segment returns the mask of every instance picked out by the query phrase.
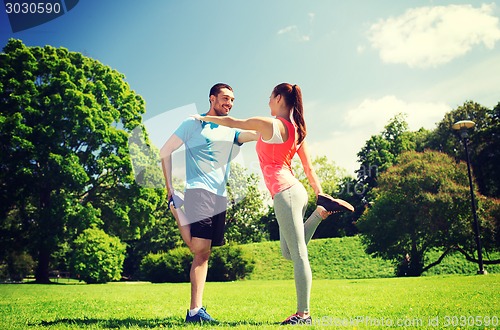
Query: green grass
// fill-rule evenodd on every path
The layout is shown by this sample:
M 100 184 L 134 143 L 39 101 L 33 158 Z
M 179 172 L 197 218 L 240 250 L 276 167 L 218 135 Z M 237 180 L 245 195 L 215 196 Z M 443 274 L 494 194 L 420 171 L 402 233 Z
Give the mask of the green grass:
M 309 255 L 313 276 L 318 279 L 352 279 L 394 277 L 394 267 L 393 262 L 371 257 L 364 252 L 364 248 L 359 237 L 343 237 L 345 238 L 313 239 L 308 246 Z M 278 241 L 250 244 L 242 246 L 245 252 L 255 260 L 255 269 L 248 279 L 254 280 L 280 280 L 293 279 L 293 272 L 292 263 L 282 257 Z M 477 264 L 468 262 L 459 252 L 446 257 L 441 264 L 432 268 L 423 274 L 425 276 L 434 275 L 457 274 L 471 275 L 477 272 Z M 500 274 L 500 265 L 486 265 L 485 267 L 489 273 L 495 273 Z M 433 252 L 428 255 L 431 261 L 437 260 L 440 255 L 438 252 Z M 498 254 L 492 258 L 500 258 Z
M 472 317 L 483 322 L 500 317 L 499 293 L 500 289 L 500 275 L 492 274 L 484 276 L 432 276 L 416 278 L 392 278 L 344 280 L 314 280 L 311 301 L 312 314 L 318 328 L 327 325 L 347 329 L 389 328 L 378 324 L 407 325 L 409 329 L 499 328 L 498 324 L 484 327 L 472 322 Z M 48 285 L 0 285 L 0 329 L 6 329 L 145 329 L 155 329 L 180 326 L 185 327 L 183 321 L 189 301 L 189 284 L 112 283 L 103 285 L 78 285 L 70 284 Z M 255 280 L 224 283 L 207 283 L 204 301 L 210 313 L 220 321 L 220 325 L 208 328 L 275 328 L 278 323 L 295 311 L 295 293 L 293 280 Z M 460 326 L 460 317 L 474 327 Z
M 468 262 L 459 254 L 446 257 L 442 264 L 423 275 L 435 275 L 416 278 L 393 278 L 393 266 L 391 262 L 366 255 L 358 237 L 312 240 L 308 248 L 314 278 L 311 301 L 312 314 L 318 328 L 325 326 L 344 329 L 392 328 L 400 328 L 403 324 L 408 329 L 487 329 L 500 328 L 500 304 L 500 265 L 486 267 L 489 273 L 485 276 L 465 276 L 456 274 L 474 275 L 478 265 Z M 0 329 L 152 329 L 184 327 L 184 317 L 189 303 L 190 287 L 188 283 L 174 284 L 152 284 L 143 282 L 113 283 L 102 285 L 87 285 L 61 278 L 58 284 L 48 285 L 0 285 Z M 252 256 L 256 262 L 254 271 L 248 280 L 228 283 L 207 283 L 204 300 L 209 312 L 220 321 L 219 325 L 205 328 L 276 328 L 278 323 L 294 312 L 296 303 L 292 264 L 281 256 L 278 242 L 243 245 L 244 252 Z M 493 318 L 496 323 L 485 324 Z M 437 258 L 439 254 L 435 253 L 430 258 Z

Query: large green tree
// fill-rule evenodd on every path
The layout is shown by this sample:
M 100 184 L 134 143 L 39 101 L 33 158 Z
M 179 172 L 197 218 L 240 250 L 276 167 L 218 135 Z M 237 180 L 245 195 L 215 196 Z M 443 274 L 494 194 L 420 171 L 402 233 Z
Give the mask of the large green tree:
M 439 263 L 446 254 L 457 250 L 469 256 L 469 260 L 477 261 L 474 257 L 476 250 L 472 221 L 470 198 L 466 165 L 462 162 L 457 164 L 453 158 L 443 153 L 433 151 L 421 152 L 410 151 L 400 155 L 396 164 L 380 174 L 378 178 L 378 186 L 373 190 L 374 202 L 366 211 L 358 223 L 367 251 L 391 260 L 400 260 L 407 252 L 411 258 L 412 270 L 416 276 Z M 499 202 L 479 196 L 478 212 L 481 226 L 483 230 L 483 243 L 486 250 L 495 251 L 499 250 L 498 233 L 498 218 Z M 433 249 L 440 249 L 444 254 L 437 260 L 426 260 L 426 254 Z M 490 264 L 496 261 L 485 261 Z
M 28 249 L 38 262 L 35 275 L 38 282 L 48 282 L 51 254 L 69 237 L 75 237 L 85 229 L 93 225 L 103 229 L 109 234 L 125 238 L 136 236 L 152 221 L 151 212 L 160 200 L 162 192 L 143 188 L 135 182 L 128 147 L 128 138 L 135 127 L 142 127 L 141 116 L 145 111 L 145 101 L 130 88 L 123 75 L 95 60 L 63 48 L 46 47 L 27 47 L 19 40 L 10 39 L 0 55 L 0 225 L 2 234 L 0 250 L 8 249 L 12 236 L 17 240 L 17 245 Z
M 430 133 L 424 129 L 414 132 L 409 131 L 408 124 L 406 121 L 406 115 L 402 114 L 398 114 L 390 120 L 381 133 L 370 137 L 357 155 L 360 168 L 356 171 L 357 175 L 357 183 L 356 181 L 357 190 L 362 192 L 364 198 L 369 202 L 369 193 L 373 188 L 377 186 L 377 179 L 378 175 L 386 170 L 394 164 L 398 156 L 403 152 L 413 150 L 423 151 L 427 135 Z
M 464 147 L 458 136 L 456 131 L 451 128 L 454 123 L 461 120 L 470 120 L 474 121 L 476 125 L 474 129 L 470 130 L 469 137 L 469 151 L 474 174 L 477 181 L 479 190 L 485 195 L 500 198 L 500 159 L 500 102 L 495 108 L 490 109 L 472 101 L 467 101 L 456 109 L 446 114 L 442 120 L 438 123 L 436 129 L 432 132 L 426 145 L 427 148 L 444 152 L 454 157 L 459 160 L 465 160 L 466 158 Z

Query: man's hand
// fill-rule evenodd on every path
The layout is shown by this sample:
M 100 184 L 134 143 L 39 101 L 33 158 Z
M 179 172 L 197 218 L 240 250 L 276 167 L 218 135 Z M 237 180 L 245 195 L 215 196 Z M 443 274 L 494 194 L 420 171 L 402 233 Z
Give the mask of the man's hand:
M 170 187 L 167 186 L 167 200 L 170 200 L 174 194 L 174 189 Z

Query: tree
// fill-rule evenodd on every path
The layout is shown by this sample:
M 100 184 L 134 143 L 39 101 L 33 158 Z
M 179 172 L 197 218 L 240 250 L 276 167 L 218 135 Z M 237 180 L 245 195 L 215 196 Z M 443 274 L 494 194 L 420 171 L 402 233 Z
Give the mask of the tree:
M 280 238 L 279 227 L 274 210 L 274 207 L 270 204 L 262 217 L 261 217 L 260 221 L 263 225 L 268 236 L 269 241 L 270 240 L 279 240 Z
M 342 179 L 346 175 L 346 171 L 336 165 L 334 161 L 329 161 L 326 156 L 319 156 L 311 160 L 312 164 L 320 182 L 322 188 L 325 192 L 329 193 L 335 190 Z M 314 206 L 316 201 L 316 197 L 299 160 L 295 157 L 293 164 L 293 170 L 295 175 L 304 186 L 308 192 L 309 198 L 310 201 L 314 201 Z
M 122 267 L 125 256 L 125 244 L 121 243 L 119 238 L 107 235 L 103 230 L 95 228 L 88 228 L 82 232 L 74 242 L 74 271 L 78 274 L 79 278 L 88 283 L 105 283 L 114 280 L 119 280 L 121 276 Z
M 496 197 L 500 197 L 500 169 L 498 165 L 500 162 L 500 103 L 493 109 L 489 109 L 479 104 L 472 101 L 467 101 L 461 106 L 445 115 L 442 121 L 438 123 L 437 128 L 432 132 L 426 145 L 427 148 L 444 152 L 459 160 L 465 160 L 466 158 L 463 146 L 458 135 L 451 127 L 456 122 L 462 120 L 471 120 L 475 122 L 476 126 L 470 133 L 469 142 L 469 151 L 474 174 L 476 178 L 480 192 L 487 196 Z
M 334 161 L 329 161 L 326 156 L 320 156 L 311 160 L 322 187 L 323 192 L 335 197 L 343 199 L 349 202 L 354 206 L 356 210 L 355 214 L 342 212 L 338 214 L 334 214 L 329 217 L 329 221 L 322 221 L 312 238 L 318 238 L 337 237 L 355 234 L 357 230 L 353 223 L 359 216 L 358 212 L 363 209 L 361 199 L 356 193 L 355 183 L 351 184 L 350 178 L 347 175 L 345 170 L 337 166 Z M 309 198 L 306 215 L 311 214 L 317 207 L 316 200 L 316 196 L 304 172 L 301 164 L 299 160 L 295 160 L 293 168 L 296 175 L 299 180 L 304 186 L 308 192 Z M 272 218 L 273 214 L 272 212 L 267 215 L 266 219 L 267 223 L 277 225 L 277 221 Z
M 19 40 L 10 39 L 0 56 L 0 227 L 7 236 L 15 235 L 22 240 L 21 245 L 29 247 L 32 255 L 38 262 L 35 274 L 37 282 L 49 283 L 49 267 L 52 253 L 56 251 L 61 243 L 77 237 L 83 230 L 92 226 L 103 228 L 109 233 L 124 239 L 141 235 L 141 228 L 147 228 L 152 219 L 151 214 L 164 192 L 143 188 L 135 182 L 127 143 L 129 135 L 137 127 L 144 131 L 141 121 L 145 108 L 144 100 L 130 89 L 123 75 L 95 60 L 63 48 L 46 47 L 27 47 Z M 8 241 L 2 234 L 1 248 L 9 248 Z
M 248 175 L 245 173 L 246 169 L 234 161 L 231 165 L 231 173 L 228 180 L 228 204 L 226 230 L 225 236 L 227 241 L 243 244 L 253 242 L 259 242 L 269 237 L 266 235 L 265 226 L 260 220 L 264 214 L 264 199 L 258 187 L 259 179 L 257 175 L 253 173 Z
M 446 255 L 456 250 L 466 251 L 470 255 L 474 255 L 475 245 L 470 206 L 467 171 L 464 163 L 457 164 L 454 159 L 443 153 L 429 151 L 421 153 L 412 151 L 400 155 L 396 164 L 378 176 L 378 186 L 373 191 L 374 203 L 363 215 L 358 224 L 368 253 L 373 253 L 390 260 L 399 260 L 408 253 L 411 258 L 412 271 L 417 275 L 441 262 Z M 479 210 L 481 227 L 488 228 L 489 233 L 484 248 L 498 251 L 499 245 L 494 236 L 498 237 L 498 220 L 495 220 L 494 210 L 499 203 L 491 200 L 489 206 L 480 198 Z M 433 249 L 440 249 L 444 252 L 439 259 L 431 262 L 426 259 L 426 253 Z
M 336 189 L 329 194 L 337 198 L 342 199 L 354 206 L 354 212 L 343 212 L 329 216 L 332 221 L 323 221 L 319 226 L 314 237 L 318 238 L 352 236 L 358 234 L 356 222 L 365 210 L 364 191 L 365 187 L 358 184 L 357 180 L 349 176 L 344 176 L 338 184 Z
M 378 174 L 383 172 L 393 165 L 399 155 L 403 152 L 413 150 L 422 151 L 426 140 L 426 136 L 429 134 L 424 128 L 416 132 L 409 132 L 408 125 L 405 119 L 406 115 L 402 114 L 397 114 L 394 118 L 390 120 L 381 133 L 377 135 L 373 135 L 365 144 L 361 151 L 357 154 L 360 167 L 357 171 L 357 181 L 356 185 L 361 188 L 365 199 L 369 198 L 369 193 L 373 188 L 377 186 L 377 178 Z
M 165 195 L 161 202 L 157 206 L 157 207 L 151 214 L 154 220 L 147 228 L 143 230 L 140 236 L 124 241 L 127 245 L 127 251 L 126 258 L 124 263 L 123 276 L 130 279 L 134 279 L 138 277 L 141 260 L 150 253 L 157 253 L 170 250 L 183 245 L 184 244 L 179 232 L 175 219 L 170 211 Z

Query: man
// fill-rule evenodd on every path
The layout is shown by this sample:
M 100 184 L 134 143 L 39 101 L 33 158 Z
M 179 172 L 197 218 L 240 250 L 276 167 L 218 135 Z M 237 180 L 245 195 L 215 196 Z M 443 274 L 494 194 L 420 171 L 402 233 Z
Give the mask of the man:
M 211 322 L 215 321 L 206 311 L 202 304 L 202 298 L 208 270 L 208 262 L 212 246 L 220 246 L 224 244 L 225 219 L 227 203 L 227 196 L 226 185 L 229 173 L 229 163 L 237 152 L 236 148 L 245 142 L 257 140 L 257 132 L 241 131 L 197 120 L 190 117 L 185 120 L 167 141 L 160 151 L 160 155 L 167 188 L 170 208 L 175 217 L 182 237 L 194 256 L 190 272 L 191 292 L 190 308 L 186 316 L 186 322 Z M 204 115 L 221 116 L 227 116 L 233 106 L 234 96 L 232 88 L 228 84 L 219 83 L 212 87 L 209 94 L 210 110 Z M 180 200 L 175 196 L 172 181 L 172 153 L 185 144 L 186 172 L 186 189 L 184 199 L 184 207 L 185 213 L 179 209 Z

